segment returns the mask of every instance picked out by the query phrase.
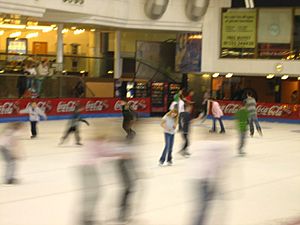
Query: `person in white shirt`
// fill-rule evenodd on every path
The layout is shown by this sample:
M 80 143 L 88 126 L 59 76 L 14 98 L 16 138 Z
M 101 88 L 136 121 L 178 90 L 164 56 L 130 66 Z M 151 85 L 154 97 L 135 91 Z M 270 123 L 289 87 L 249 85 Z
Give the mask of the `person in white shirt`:
M 39 96 L 41 91 L 43 81 L 45 78 L 45 77 L 49 75 L 49 63 L 47 59 L 43 59 L 38 66 L 37 69 L 38 78 L 36 80 L 36 90 L 38 94 Z
M 0 137 L 0 152 L 2 155 L 4 159 L 6 164 L 5 173 L 5 183 L 8 184 L 14 184 L 18 183 L 16 177 L 15 179 L 16 165 L 17 161 L 20 157 L 18 144 L 17 133 L 22 127 L 22 123 L 17 122 L 15 123 L 10 123 L 4 130 Z
M 191 147 L 194 153 L 189 165 L 189 176 L 192 183 L 195 187 L 196 195 L 199 200 L 195 209 L 195 213 L 192 213 L 194 217 L 192 224 L 195 225 L 202 225 L 206 224 L 209 207 L 211 202 L 215 197 L 218 190 L 221 186 L 220 182 L 224 179 L 222 175 L 225 175 L 225 170 L 230 158 L 228 152 L 229 147 L 227 143 L 223 140 L 225 136 L 220 136 L 214 133 L 204 135 L 206 141 L 199 141 L 194 143 Z
M 178 120 L 178 111 L 175 109 L 174 109 L 165 114 L 165 115 L 162 119 L 161 126 L 162 126 L 164 130 L 165 140 L 165 146 L 162 154 L 159 160 L 159 165 L 162 166 L 167 158 L 168 165 L 172 165 L 172 150 L 173 148 L 175 131 L 177 126 Z
M 24 72 L 24 74 L 27 75 L 28 79 L 27 77 L 27 89 L 28 89 L 32 90 L 36 88 L 35 85 L 35 78 L 37 74 L 37 72 L 35 66 L 35 61 L 32 59 L 30 58 L 25 61 Z
M 37 102 L 32 102 L 28 107 L 24 109 L 19 111 L 19 113 L 24 114 L 29 114 L 29 120 L 31 124 L 31 132 L 32 134 L 31 139 L 36 138 L 37 134 L 37 127 L 36 129 L 37 124 L 40 120 L 40 117 L 43 117 L 46 121 L 47 119 L 47 117 L 44 111 L 39 108 L 36 103 Z

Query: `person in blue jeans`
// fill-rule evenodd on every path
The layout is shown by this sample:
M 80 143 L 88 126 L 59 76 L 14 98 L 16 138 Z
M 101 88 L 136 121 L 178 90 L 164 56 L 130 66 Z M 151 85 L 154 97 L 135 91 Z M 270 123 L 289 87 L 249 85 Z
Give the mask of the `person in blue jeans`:
M 165 147 L 159 161 L 159 165 L 162 166 L 166 160 L 167 157 L 167 162 L 169 166 L 171 166 L 173 162 L 172 161 L 172 152 L 174 140 L 174 136 L 175 132 L 178 122 L 178 113 L 177 109 L 172 109 L 174 110 L 170 110 L 162 119 L 161 126 L 162 126 L 164 130 L 165 140 Z

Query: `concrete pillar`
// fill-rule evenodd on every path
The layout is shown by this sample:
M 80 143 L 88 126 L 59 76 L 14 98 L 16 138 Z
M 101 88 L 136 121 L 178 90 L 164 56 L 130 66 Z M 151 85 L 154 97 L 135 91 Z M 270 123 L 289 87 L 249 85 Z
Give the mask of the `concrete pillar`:
M 100 31 L 95 31 L 94 34 L 94 57 L 101 57 L 101 35 Z M 100 62 L 101 64 L 100 60 L 102 59 L 97 58 L 96 60 L 95 58 L 94 67 L 94 72 L 93 76 L 98 77 L 100 76 Z
M 114 77 L 115 79 L 119 79 L 121 77 L 122 73 L 122 69 L 121 52 L 121 33 L 120 31 L 116 31 L 115 33 L 115 37 L 114 54 Z
M 56 58 L 56 62 L 58 65 L 57 69 L 59 72 L 63 71 L 63 60 L 64 50 L 63 37 L 63 33 L 62 33 L 64 26 L 63 24 L 58 24 L 57 35 L 57 49 Z

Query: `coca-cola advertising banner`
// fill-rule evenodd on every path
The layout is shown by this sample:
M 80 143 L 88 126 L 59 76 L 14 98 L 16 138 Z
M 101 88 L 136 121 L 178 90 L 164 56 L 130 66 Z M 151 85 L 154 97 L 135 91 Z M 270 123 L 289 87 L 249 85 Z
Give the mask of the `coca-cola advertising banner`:
M 265 118 L 274 118 L 283 119 L 300 120 L 300 105 L 292 104 L 270 103 L 259 103 L 258 101 L 257 106 L 257 113 L 258 117 Z M 225 116 L 232 116 L 242 107 L 242 103 L 241 102 L 233 101 L 218 101 Z
M 20 114 L 19 111 L 28 107 L 31 102 L 36 102 L 39 107 L 49 116 L 55 116 L 66 115 L 71 114 L 74 110 L 76 106 L 79 102 L 83 110 L 81 114 L 99 114 L 101 117 L 101 114 L 116 114 L 121 113 L 121 100 L 113 98 L 85 98 L 81 99 L 71 98 L 67 98 L 63 99 L 27 99 L 5 100 L 0 100 L 0 118 L 21 117 L 25 114 Z M 128 101 L 132 109 L 140 113 L 150 114 L 150 98 L 135 98 Z

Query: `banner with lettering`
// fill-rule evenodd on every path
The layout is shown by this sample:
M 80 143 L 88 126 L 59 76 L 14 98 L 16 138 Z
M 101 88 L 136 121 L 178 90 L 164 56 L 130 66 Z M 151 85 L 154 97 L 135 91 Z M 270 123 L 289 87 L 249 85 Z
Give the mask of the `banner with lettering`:
M 256 38 L 257 14 L 256 10 L 244 10 L 230 9 L 222 14 L 222 41 L 221 48 L 255 48 L 256 44 Z
M 69 115 L 74 111 L 76 104 L 80 103 L 83 110 L 82 113 L 84 115 L 95 114 L 99 114 L 100 117 L 102 113 L 103 114 L 121 114 L 121 107 L 120 100 L 115 98 L 84 98 L 80 99 L 76 98 L 64 98 L 60 99 L 10 99 L 0 100 L 0 118 L 10 118 L 27 116 L 19 113 L 19 111 L 28 107 L 31 102 L 36 102 L 39 107 L 49 116 L 58 116 Z M 135 98 L 128 100 L 133 110 L 139 113 L 150 114 L 150 98 Z
M 298 120 L 300 120 L 300 105 L 292 104 L 270 103 L 262 103 L 258 102 L 257 105 L 257 111 L 258 117 L 265 118 L 272 118 Z M 232 116 L 242 107 L 242 103 L 241 102 L 233 101 L 218 101 L 225 116 Z

